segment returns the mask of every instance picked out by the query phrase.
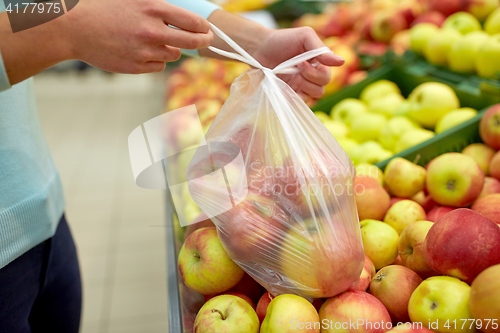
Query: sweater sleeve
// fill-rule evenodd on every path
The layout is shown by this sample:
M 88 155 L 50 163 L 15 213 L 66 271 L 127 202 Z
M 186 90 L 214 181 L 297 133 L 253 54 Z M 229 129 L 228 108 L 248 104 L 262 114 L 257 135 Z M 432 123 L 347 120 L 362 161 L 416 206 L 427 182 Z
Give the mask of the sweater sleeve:
M 4 91 L 11 88 L 10 82 L 8 78 L 1 53 L 0 51 L 0 92 Z
M 183 8 L 198 14 L 206 19 L 216 10 L 222 8 L 208 1 L 204 0 L 168 0 L 166 1 L 172 4 Z M 194 56 L 198 56 L 198 50 L 188 50 L 182 49 L 182 52 L 187 55 Z

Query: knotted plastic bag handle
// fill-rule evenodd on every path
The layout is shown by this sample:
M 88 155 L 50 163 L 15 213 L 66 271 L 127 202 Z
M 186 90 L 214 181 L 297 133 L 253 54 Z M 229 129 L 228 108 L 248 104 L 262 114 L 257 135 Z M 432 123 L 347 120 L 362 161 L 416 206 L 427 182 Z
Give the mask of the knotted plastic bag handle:
M 210 46 L 207 48 L 210 50 L 225 57 L 237 60 L 264 71 L 265 72 L 271 72 L 276 75 L 279 74 L 295 74 L 300 71 L 295 66 L 303 62 L 332 51 L 327 46 L 305 52 L 294 57 L 284 62 L 272 69 L 267 68 L 263 66 L 228 36 L 214 25 L 210 23 L 211 28 L 215 33 L 218 36 L 236 51 L 236 53 L 226 51 Z

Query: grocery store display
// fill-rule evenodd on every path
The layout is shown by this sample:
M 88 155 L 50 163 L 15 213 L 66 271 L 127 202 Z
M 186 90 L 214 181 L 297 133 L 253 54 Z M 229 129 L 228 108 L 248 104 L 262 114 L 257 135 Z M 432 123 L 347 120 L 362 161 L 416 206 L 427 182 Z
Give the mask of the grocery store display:
M 313 113 L 283 83 L 274 82 L 287 96 L 277 102 L 261 86 L 269 77 L 244 65 L 215 60 L 186 59 L 171 75 L 168 110 L 195 103 L 210 147 L 210 159 L 179 155 L 180 170 L 191 169 L 190 181 L 212 171 L 225 170 L 217 180 L 184 187 L 185 217 L 202 221 L 177 231 L 178 266 L 184 332 L 339 332 L 348 321 L 359 323 L 355 332 L 497 332 L 500 328 L 499 288 L 500 260 L 500 108 L 500 98 L 494 84 L 500 72 L 500 9 L 498 0 L 467 1 L 457 0 L 376 0 L 326 5 L 322 14 L 305 14 L 294 22 L 293 26 L 311 26 L 329 48 L 346 59 L 346 65 L 334 69 L 324 98 L 311 102 Z M 249 191 L 243 195 L 239 186 L 229 186 L 233 208 L 221 214 L 212 214 L 210 204 L 199 200 L 201 191 L 214 203 L 220 203 L 221 192 L 208 188 L 221 181 L 237 182 L 245 172 Z M 178 127 L 171 134 L 181 147 L 196 143 L 186 119 L 177 119 Z M 234 101 L 229 86 L 239 75 L 233 90 L 244 80 L 247 87 Z M 240 151 L 242 159 L 238 167 L 231 163 Z M 397 55 L 385 54 L 391 48 Z

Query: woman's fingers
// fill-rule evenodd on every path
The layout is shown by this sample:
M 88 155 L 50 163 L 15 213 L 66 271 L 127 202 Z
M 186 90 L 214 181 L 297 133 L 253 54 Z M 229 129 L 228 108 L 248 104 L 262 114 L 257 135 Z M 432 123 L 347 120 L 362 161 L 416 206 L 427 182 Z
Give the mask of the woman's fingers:
M 307 62 L 303 62 L 297 66 L 300 71 L 301 75 L 308 81 L 312 83 L 317 85 L 324 86 L 330 82 L 331 76 L 331 69 L 328 67 L 318 63 L 318 66 L 314 67 L 311 63 Z

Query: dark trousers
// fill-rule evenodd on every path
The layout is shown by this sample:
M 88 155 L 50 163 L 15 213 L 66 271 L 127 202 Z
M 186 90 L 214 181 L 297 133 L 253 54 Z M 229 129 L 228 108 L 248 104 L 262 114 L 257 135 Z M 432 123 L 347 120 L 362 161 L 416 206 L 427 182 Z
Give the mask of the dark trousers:
M 37 333 L 41 332 L 64 333 L 75 333 L 79 331 L 82 298 L 80 274 L 76 250 L 68 225 L 63 214 L 58 226 L 55 235 L 51 238 L 36 246 L 0 270 L 0 333 Z

